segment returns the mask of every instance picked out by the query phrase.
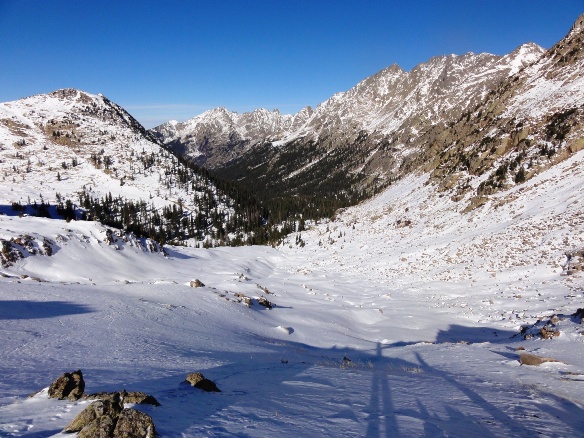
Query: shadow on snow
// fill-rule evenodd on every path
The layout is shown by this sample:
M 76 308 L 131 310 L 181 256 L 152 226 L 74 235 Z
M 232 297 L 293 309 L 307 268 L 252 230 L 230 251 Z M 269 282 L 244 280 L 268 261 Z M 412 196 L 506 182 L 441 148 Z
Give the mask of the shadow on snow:
M 40 301 L 18 300 L 0 300 L 0 320 L 12 320 L 35 319 L 59 317 L 67 315 L 82 314 L 93 312 L 91 308 L 87 306 L 64 301 Z
M 275 433 L 290 436 L 312 434 L 329 435 L 345 426 L 347 435 L 377 437 L 424 436 L 428 437 L 477 435 L 486 437 L 505 436 L 527 437 L 560 430 L 567 435 L 578 435 L 584 427 L 584 411 L 581 406 L 561 397 L 518 384 L 498 391 L 492 376 L 483 375 L 480 370 L 469 376 L 461 376 L 443 366 L 432 365 L 425 356 L 429 345 L 408 348 L 404 353 L 415 359 L 387 358 L 383 352 L 389 349 L 395 354 L 397 346 L 377 343 L 368 351 L 345 348 L 322 349 L 299 343 L 263 338 L 254 338 L 262 344 L 261 353 L 207 351 L 201 354 L 202 358 L 220 361 L 223 365 L 201 370 L 192 370 L 158 379 L 138 379 L 125 389 L 148 391 L 150 387 L 162 407 L 137 407 L 153 416 L 161 435 L 182 436 L 197 434 L 244 436 Z M 448 348 L 468 348 L 466 342 L 509 342 L 510 332 L 454 325 L 437 335 L 437 344 L 442 343 Z M 188 372 L 201 371 L 209 378 L 215 381 L 223 392 L 211 394 L 180 384 Z M 198 353 L 184 350 L 178 354 L 190 357 Z M 483 390 L 490 385 L 496 388 Z

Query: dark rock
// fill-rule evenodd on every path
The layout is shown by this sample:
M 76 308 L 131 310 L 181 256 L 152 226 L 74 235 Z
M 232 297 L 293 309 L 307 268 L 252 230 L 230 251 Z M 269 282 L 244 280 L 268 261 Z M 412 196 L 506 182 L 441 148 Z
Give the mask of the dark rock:
M 196 372 L 198 373 L 191 373 L 187 375 L 186 380 L 189 383 L 193 386 L 208 392 L 221 392 L 217 387 L 215 383 L 210 380 L 205 378 L 202 373 Z
M 114 425 L 123 408 L 123 402 L 118 392 L 118 395 L 114 401 L 104 400 L 98 400 L 92 403 L 88 406 L 70 423 L 63 430 L 64 433 L 79 432 L 91 425 L 91 430 L 98 430 L 95 428 L 99 428 L 101 423 L 93 424 L 96 420 L 101 420 L 102 417 L 110 417 Z
M 103 392 L 91 394 L 84 396 L 84 398 L 89 399 L 95 399 L 108 400 L 113 401 L 117 394 L 122 394 L 124 403 L 143 404 L 148 404 L 156 406 L 160 406 L 160 404 L 154 397 L 143 392 L 137 391 L 133 391 L 127 392 L 124 390 L 119 393 L 117 392 Z
M 115 237 L 112 230 L 110 229 L 106 229 L 106 235 L 104 241 L 105 239 L 106 244 L 111 245 L 116 241 Z
M 78 370 L 71 373 L 65 373 L 51 384 L 48 391 L 49 398 L 67 399 L 75 401 L 82 397 L 85 387 L 82 371 Z
M 268 309 L 272 309 L 273 305 L 270 301 L 263 297 L 260 297 L 258 301 L 258 304 L 267 308 Z
M 148 404 L 156 406 L 161 406 L 159 402 L 152 396 L 142 392 L 136 391 L 127 392 L 126 397 L 124 399 L 124 403 L 144 404 Z
M 77 438 L 109 438 L 113 436 L 115 425 L 115 419 L 109 416 L 102 416 L 92 421 L 92 422 L 87 425 L 77 434 Z
M 156 433 L 155 426 L 151 417 L 145 413 L 132 409 L 124 409 L 119 416 L 113 434 L 113 438 L 154 438 Z
M 549 325 L 546 325 L 540 329 L 540 334 L 543 339 L 551 339 L 560 335 L 560 331 L 556 328 L 553 327 Z

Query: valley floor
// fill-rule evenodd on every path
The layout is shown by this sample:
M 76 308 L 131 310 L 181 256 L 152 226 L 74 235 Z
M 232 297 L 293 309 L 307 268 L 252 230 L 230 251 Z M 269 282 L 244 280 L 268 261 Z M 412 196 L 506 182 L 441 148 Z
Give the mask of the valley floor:
M 456 210 L 460 207 L 432 192 L 422 176 L 403 181 L 380 196 L 298 236 L 305 245 L 296 245 L 295 235 L 279 249 L 261 247 L 202 249 L 170 248 L 168 257 L 148 253 L 126 242 L 104 244 L 104 228 L 97 223 L 0 216 L 1 238 L 29 232 L 55 239 L 57 250 L 52 257 L 30 256 L 3 270 L 0 287 L 0 436 L 66 436 L 59 432 L 89 403 L 49 400 L 44 392 L 27 399 L 66 371 L 83 370 L 87 393 L 124 389 L 152 394 L 162 406 L 134 406 L 152 416 L 162 437 L 199 436 L 428 436 L 581 436 L 584 425 L 584 327 L 571 315 L 584 305 L 581 275 L 564 275 L 565 251 L 583 246 L 580 172 L 571 162 L 521 188 L 521 198 L 511 193 L 464 217 Z M 557 313 L 559 337 L 522 339 L 520 327 L 548 319 Z M 180 384 L 188 373 L 197 371 L 216 382 L 222 393 L 207 393 Z M 519 365 L 519 350 L 558 360 L 537 366 Z M 257 304 L 262 295 L 275 305 L 271 310 Z M 189 282 L 199 278 L 206 286 L 192 289 Z M 249 308 L 237 294 L 253 299 Z M 552 191 L 544 178 L 557 180 Z

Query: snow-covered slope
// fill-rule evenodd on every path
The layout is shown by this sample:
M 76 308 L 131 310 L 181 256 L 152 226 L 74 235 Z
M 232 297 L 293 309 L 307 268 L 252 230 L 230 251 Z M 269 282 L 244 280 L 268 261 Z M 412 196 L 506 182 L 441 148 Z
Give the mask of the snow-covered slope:
M 571 315 L 584 306 L 582 272 L 566 275 L 566 253 L 584 247 L 582 212 L 584 151 L 506 194 L 498 194 L 483 208 L 463 215 L 460 204 L 441 196 L 426 175 L 408 177 L 366 203 L 339 213 L 335 219 L 295 236 L 279 248 L 259 247 L 204 249 L 169 247 L 167 258 L 130 241 L 105 242 L 106 230 L 98 223 L 0 216 L 0 237 L 6 240 L 30 233 L 36 242 L 46 238 L 52 242 L 53 255 L 30 255 L 3 269 L 0 281 L 0 318 L 2 322 L 0 397 L 0 433 L 4 436 L 59 436 L 63 427 L 90 402 L 47 400 L 46 391 L 27 399 L 65 371 L 83 369 L 87 392 L 135 390 L 152 394 L 162 406 L 135 405 L 152 417 L 161 436 L 376 436 L 534 436 L 578 436 L 584 425 L 584 363 L 582 325 Z M 179 383 L 194 370 L 215 381 L 222 392 L 211 395 Z M 559 360 L 538 366 L 519 365 L 522 351 Z M 536 333 L 555 313 L 559 336 L 543 340 Z M 519 328 L 540 323 L 528 332 L 537 335 L 524 341 Z M 270 310 L 257 304 L 262 296 L 275 306 Z M 197 278 L 206 285 L 197 289 L 189 286 Z M 242 295 L 251 299 L 251 307 L 246 306 Z M 571 265 L 583 262 L 574 256 Z
M 188 217 L 195 217 L 201 210 L 201 199 L 211 197 L 213 202 L 204 200 L 205 205 L 215 204 L 212 209 L 228 215 L 233 215 L 232 201 L 218 191 L 208 178 L 187 168 L 171 152 L 167 150 L 130 115 L 122 108 L 101 95 L 93 95 L 76 89 L 62 89 L 49 94 L 38 95 L 15 101 L 0 104 L 0 168 L 3 184 L 11 189 L 2 191 L 0 198 L 1 211 L 6 211 L 14 202 L 24 206 L 45 203 L 53 205 L 68 198 L 76 205 L 82 205 L 82 195 L 100 200 L 107 196 L 145 204 L 149 215 L 155 210 L 180 206 Z
M 29 196 L 37 201 L 40 193 L 50 194 L 52 200 L 55 192 L 72 197 L 84 186 L 89 187 L 102 195 L 111 191 L 114 196 L 119 194 L 132 198 L 144 198 L 145 193 L 157 184 L 160 172 L 146 172 L 143 165 L 138 165 L 140 158 L 153 154 L 158 156 L 165 152 L 130 115 L 118 106 L 103 97 L 72 89 L 63 89 L 50 94 L 34 96 L 17 101 L 0 104 L 0 120 L 1 168 L 5 183 L 11 183 L 14 193 L 9 201 L 26 201 Z M 97 164 L 92 156 L 99 158 L 101 164 Z M 124 180 L 127 184 L 121 185 L 119 180 Z
M 89 402 L 49 400 L 45 391 L 28 398 L 64 372 L 82 369 L 88 392 L 127 390 L 151 393 L 162 406 L 135 406 L 151 415 L 161 436 L 514 436 L 580 436 L 584 427 L 584 207 L 584 168 L 581 17 L 566 38 L 532 64 L 501 82 L 482 102 L 446 125 L 419 132 L 411 143 L 374 141 L 375 134 L 364 134 L 359 144 L 399 158 L 400 178 L 372 198 L 288 238 L 281 246 L 204 249 L 168 246 L 166 257 L 151 243 L 95 223 L 0 215 L 1 258 L 0 283 L 0 435 L 5 436 L 67 436 L 60 432 Z M 23 196 L 34 192 L 18 179 L 35 173 L 18 164 L 20 148 L 41 154 L 45 151 L 35 118 L 40 106 L 37 102 L 25 113 L 20 105 L 3 105 L 3 136 L 16 144 L 4 142 L 3 165 L 15 183 L 0 185 L 0 198 L 10 200 L 14 189 Z M 305 179 L 326 159 L 337 165 L 330 137 L 320 161 L 298 154 L 307 172 L 287 173 L 290 181 Z M 197 370 L 216 382 L 222 392 L 210 394 L 180 384 L 188 374 Z M 430 61 L 440 65 L 463 61 L 446 57 Z M 372 152 L 367 161 L 354 161 L 365 170 L 376 158 Z M 71 147 L 65 139 L 53 149 L 65 153 Z M 531 354 L 547 361 L 532 366 Z M 34 190 L 50 182 L 36 178 Z M 69 139 L 85 135 L 69 129 Z M 304 112 L 307 121 L 318 109 Z M 387 75 L 406 75 L 395 68 Z M 76 103 L 82 96 L 69 91 Z M 344 100 L 338 94 L 328 104 Z M 259 304 L 269 299 L 272 309 Z M 204 286 L 191 287 L 198 278 Z

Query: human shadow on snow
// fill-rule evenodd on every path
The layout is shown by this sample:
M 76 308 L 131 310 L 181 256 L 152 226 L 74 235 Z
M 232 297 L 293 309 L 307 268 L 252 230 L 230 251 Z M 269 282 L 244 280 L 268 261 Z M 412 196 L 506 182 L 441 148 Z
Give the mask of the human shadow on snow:
M 482 436 L 532 436 L 542 433 L 551 433 L 550 425 L 568 435 L 577 435 L 584 426 L 584 410 L 573 402 L 549 393 L 538 393 L 539 404 L 533 403 L 533 390 L 520 384 L 508 389 L 509 397 L 492 389 L 484 393 L 476 391 L 485 377 L 479 372 L 463 378 L 447 368 L 432 365 L 424 355 L 433 346 L 405 347 L 403 354 L 415 358 L 409 361 L 395 356 L 397 347 L 374 343 L 369 351 L 347 348 L 318 348 L 300 343 L 267 338 L 259 339 L 263 344 L 260 352 L 203 352 L 205 360 L 220 361 L 223 365 L 200 370 L 192 370 L 158 379 L 136 379 L 127 389 L 148 391 L 151 387 L 162 407 L 139 407 L 152 415 L 163 436 L 178 436 L 196 433 L 240 436 L 257 435 L 259 427 L 268 431 L 280 430 L 282 435 L 292 436 L 299 433 L 325 433 L 345 421 L 349 433 L 370 437 L 390 437 L 411 436 L 413 424 L 423 436 L 459 436 L 472 434 Z M 487 342 L 488 334 L 496 341 L 508 339 L 509 332 L 478 329 L 454 325 L 437 335 L 437 340 L 460 340 L 460 334 L 466 334 L 470 342 Z M 206 377 L 215 381 L 223 392 L 210 394 L 178 383 L 191 371 L 202 371 Z M 196 352 L 183 351 L 183 355 L 192 357 Z M 298 415 L 314 415 L 300 421 Z M 383 355 L 390 347 L 393 357 Z M 361 389 L 368 380 L 369 386 L 365 392 Z M 230 424 L 235 425 L 237 432 L 229 429 Z M 533 416 L 521 413 L 536 412 Z M 306 408 L 313 403 L 314 409 Z

